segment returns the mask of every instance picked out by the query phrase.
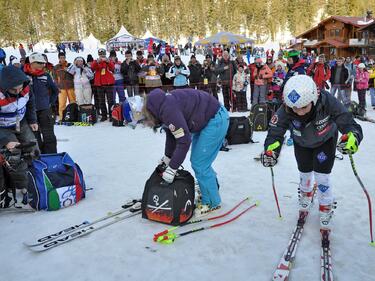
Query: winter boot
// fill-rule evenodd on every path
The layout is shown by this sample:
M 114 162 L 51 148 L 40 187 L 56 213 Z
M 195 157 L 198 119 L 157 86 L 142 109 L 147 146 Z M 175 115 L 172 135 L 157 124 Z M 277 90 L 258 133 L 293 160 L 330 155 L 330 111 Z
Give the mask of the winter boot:
M 335 207 L 335 203 L 331 204 L 333 205 L 319 205 L 320 224 L 321 229 L 330 229 L 331 227 L 331 221 L 334 211 Z
M 308 211 L 310 208 L 312 204 L 313 200 L 314 191 L 307 192 L 301 191 L 299 193 L 299 199 L 300 211 Z

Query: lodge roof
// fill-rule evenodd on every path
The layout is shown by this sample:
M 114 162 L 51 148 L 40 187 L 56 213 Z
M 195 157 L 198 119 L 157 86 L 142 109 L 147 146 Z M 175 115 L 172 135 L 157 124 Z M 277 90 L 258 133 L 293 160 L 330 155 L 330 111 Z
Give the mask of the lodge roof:
M 366 22 L 366 18 L 364 17 L 359 17 L 341 16 L 331 16 L 327 18 L 318 23 L 317 25 L 304 32 L 297 36 L 296 37 L 296 38 L 300 38 L 314 30 L 318 28 L 328 21 L 333 19 L 344 23 L 352 25 L 356 27 L 361 27 L 361 29 L 363 29 L 368 26 L 374 23 L 374 20 L 370 20 L 367 24 Z

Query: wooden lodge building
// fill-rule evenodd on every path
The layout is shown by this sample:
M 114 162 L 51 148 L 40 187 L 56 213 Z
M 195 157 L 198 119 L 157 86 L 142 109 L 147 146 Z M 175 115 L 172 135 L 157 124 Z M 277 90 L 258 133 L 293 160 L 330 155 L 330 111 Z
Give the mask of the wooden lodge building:
M 375 47 L 374 43 L 375 39 L 375 21 L 372 16 L 372 12 L 368 11 L 366 17 L 332 16 L 322 21 L 314 27 L 297 36 L 296 39 L 289 47 L 301 50 L 304 48 L 309 52 L 313 51 L 317 54 L 325 54 L 327 59 L 332 59 L 336 57 L 344 57 L 360 55 L 368 55 L 375 58 Z

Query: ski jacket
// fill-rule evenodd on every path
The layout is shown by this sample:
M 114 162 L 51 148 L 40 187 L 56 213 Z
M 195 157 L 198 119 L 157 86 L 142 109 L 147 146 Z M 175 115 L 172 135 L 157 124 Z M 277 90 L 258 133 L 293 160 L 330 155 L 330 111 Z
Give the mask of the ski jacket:
M 283 89 L 287 81 L 293 76 L 302 74 L 302 75 L 306 74 L 305 67 L 305 62 L 303 59 L 299 59 L 299 61 L 291 66 L 292 65 L 288 65 L 288 71 L 285 77 L 283 84 L 281 88 Z
M 139 79 L 138 74 L 139 74 L 141 70 L 141 66 L 139 65 L 137 61 L 135 61 L 131 60 L 128 65 L 125 59 L 121 65 L 121 72 L 124 78 L 124 83 L 126 86 L 129 85 L 136 85 L 139 83 Z
M 37 119 L 35 109 L 35 102 L 34 97 L 28 85 L 30 82 L 29 78 L 22 72 L 13 66 L 10 66 L 3 69 L 0 75 L 0 140 L 3 139 L 1 132 L 1 128 L 15 128 L 17 118 L 21 121 L 25 118 L 29 124 L 33 124 L 37 123 Z M 24 89 L 16 96 L 8 94 L 7 90 L 22 84 L 24 85 Z M 5 144 L 1 141 L 0 142 L 1 147 L 10 141 L 4 139 Z
M 286 75 L 286 72 L 283 70 L 280 71 L 276 70 L 273 75 L 272 85 L 271 90 L 275 92 L 280 92 L 281 90 L 281 85 L 282 85 Z
M 190 85 L 195 86 L 197 86 L 201 84 L 203 79 L 202 78 L 202 65 L 198 62 L 194 63 L 196 64 L 189 63 L 188 67 L 190 72 L 189 78 L 190 84 Z
M 55 105 L 59 92 L 59 90 L 57 86 L 54 82 L 49 74 L 43 71 L 33 71 L 30 66 L 30 64 L 25 64 L 24 71 L 29 76 L 31 81 L 29 85 L 33 93 L 35 99 L 35 103 L 36 111 L 44 110 L 50 108 L 50 105 Z
M 262 65 L 260 68 L 256 67 L 254 70 L 254 78 L 255 76 L 254 84 L 259 86 L 262 85 L 267 85 L 268 83 L 268 79 L 272 78 L 273 74 L 270 68 L 266 65 Z
M 220 79 L 222 84 L 230 84 L 236 72 L 236 67 L 234 61 L 229 60 L 229 58 L 226 62 L 224 59 L 221 59 L 218 64 L 217 66 L 216 73 L 218 73 Z M 228 69 L 224 69 L 227 65 Z
M 169 76 L 172 80 L 173 78 L 173 84 L 175 87 L 179 87 L 188 85 L 188 81 L 187 77 L 190 75 L 190 71 L 188 67 L 181 63 L 182 64 L 178 66 L 174 64 L 169 70 Z M 177 71 L 179 71 L 179 74 L 176 74 Z
M 192 133 L 197 133 L 204 129 L 211 118 L 215 116 L 220 106 L 219 102 L 212 96 L 203 91 L 187 88 L 174 90 L 167 94 L 163 91 L 159 89 L 155 89 L 148 95 L 146 107 L 160 123 L 164 125 L 166 133 L 165 155 L 171 158 L 169 165 L 171 168 L 176 169 L 181 165 L 185 158 L 191 143 Z
M 355 122 L 350 112 L 333 96 L 326 91 L 322 91 L 316 104 L 313 109 L 313 113 L 309 121 L 303 121 L 287 107 L 284 105 L 280 107 L 269 123 L 269 130 L 264 145 L 265 150 L 271 144 L 272 144 L 278 140 L 282 146 L 285 132 L 289 129 L 294 142 L 303 147 L 310 148 L 314 148 L 318 147 L 336 135 L 338 130 L 343 134 L 349 133 L 350 131 L 354 133 L 359 143 L 361 142 L 363 136 L 361 126 Z M 280 152 L 281 145 L 276 152 Z
M 336 65 L 331 68 L 331 75 L 330 79 L 331 85 L 338 85 L 343 86 L 347 85 L 348 80 L 349 78 L 349 74 L 348 70 L 345 66 L 341 66 L 342 70 L 341 68 L 340 80 L 339 84 L 336 84 L 335 82 L 335 78 L 337 69 L 337 65 Z
M 161 67 L 163 70 L 163 75 L 161 77 L 162 85 L 172 85 L 172 80 L 167 77 L 168 74 L 171 67 L 172 67 L 172 63 L 170 62 L 166 63 L 168 64 L 163 63 L 162 62 Z
M 203 68 L 203 77 L 207 79 L 208 79 L 208 83 L 215 83 L 216 85 L 217 80 L 217 76 L 215 63 L 213 62 L 211 62 L 211 64 L 204 67 Z
M 234 75 L 233 80 L 233 88 L 232 86 L 233 91 L 240 92 L 246 92 L 246 87 L 248 84 L 248 80 L 247 76 L 243 71 L 242 73 L 238 72 Z
M 91 69 L 95 72 L 94 77 L 94 85 L 97 86 L 102 86 L 113 85 L 115 81 L 114 78 L 113 74 L 114 70 L 114 62 L 112 61 L 102 61 L 94 60 L 91 66 Z
M 310 65 L 310 66 L 307 70 L 307 75 L 311 76 L 316 84 L 317 88 L 320 89 L 324 89 L 325 87 L 325 82 L 329 80 L 331 76 L 331 71 L 329 65 L 325 63 L 324 64 L 318 63 L 314 63 Z
M 374 88 L 375 82 L 375 68 L 374 66 L 371 70 L 370 68 L 369 77 L 369 88 Z
M 362 71 L 357 70 L 355 81 L 356 81 L 356 88 L 359 90 L 368 89 L 369 75 L 369 73 L 365 70 L 361 72 Z
M 54 80 L 57 85 L 59 89 L 73 89 L 74 87 L 73 79 L 73 75 L 67 72 L 67 70 L 70 66 L 72 64 L 68 63 L 64 65 L 60 64 L 55 65 L 53 70 L 53 74 Z
M 74 75 L 74 85 L 75 89 L 80 88 L 87 88 L 85 89 L 91 88 L 90 80 L 93 79 L 94 75 L 90 67 L 86 66 L 84 66 L 81 68 L 73 64 L 72 64 L 68 67 L 67 72 L 73 75 Z

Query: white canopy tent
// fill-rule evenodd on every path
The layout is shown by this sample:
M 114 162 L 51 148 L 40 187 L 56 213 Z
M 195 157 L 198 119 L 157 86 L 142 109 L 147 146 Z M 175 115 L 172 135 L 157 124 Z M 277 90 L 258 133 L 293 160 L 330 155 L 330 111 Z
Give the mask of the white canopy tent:
M 106 42 L 106 47 L 108 50 L 116 48 L 125 47 L 131 44 L 143 44 L 143 40 L 134 36 L 128 32 L 124 26 L 121 26 L 121 27 L 118 33 L 113 37 Z
M 91 32 L 89 36 L 82 39 L 81 42 L 82 42 L 85 49 L 97 49 L 101 47 L 102 45 L 100 41 L 96 38 L 95 37 Z

